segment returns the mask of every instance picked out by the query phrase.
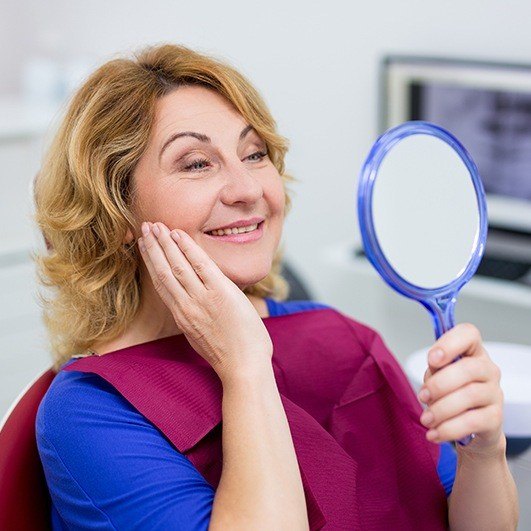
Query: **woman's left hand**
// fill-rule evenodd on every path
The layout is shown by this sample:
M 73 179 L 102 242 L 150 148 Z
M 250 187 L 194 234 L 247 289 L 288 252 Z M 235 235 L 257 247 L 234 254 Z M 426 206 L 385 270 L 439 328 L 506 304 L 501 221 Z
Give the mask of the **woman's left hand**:
M 503 409 L 503 393 L 500 386 L 501 373 L 499 367 L 493 363 L 483 346 L 480 333 L 476 327 L 470 324 L 458 324 L 439 338 L 431 348 L 428 354 L 429 367 L 424 375 L 424 384 L 418 395 L 419 400 L 429 405 L 420 418 L 421 423 L 430 429 L 426 436 L 428 440 L 439 443 L 444 441 L 459 440 L 473 433 L 477 436 L 466 448 L 466 452 L 490 453 L 504 449 L 505 439 L 502 429 Z M 451 363 L 459 355 L 463 356 L 457 362 Z

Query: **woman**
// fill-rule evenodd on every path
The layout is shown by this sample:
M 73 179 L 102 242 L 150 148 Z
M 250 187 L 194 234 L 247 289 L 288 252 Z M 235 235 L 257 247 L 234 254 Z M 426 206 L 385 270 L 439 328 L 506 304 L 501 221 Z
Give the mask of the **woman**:
M 312 303 L 284 303 L 287 287 L 278 271 L 281 258 L 278 248 L 285 216 L 290 206 L 283 163 L 287 147 L 259 94 L 240 74 L 226 64 L 183 47 L 167 45 L 147 49 L 132 60 L 118 59 L 101 66 L 75 95 L 44 164 L 36 188 L 37 219 L 51 250 L 38 259 L 42 281 L 55 290 L 45 302 L 45 315 L 53 346 L 58 374 L 40 407 L 37 420 L 37 441 L 51 495 L 53 528 L 262 529 L 444 529 L 448 519 L 452 529 L 514 529 L 518 518 L 516 490 L 505 459 L 505 440 L 501 427 L 502 396 L 498 370 L 484 350 L 476 328 L 461 324 L 440 338 L 430 352 L 425 384 L 419 398 L 430 406 L 419 420 L 421 409 L 396 362 L 373 331 L 327 307 Z M 450 442 L 473 432 L 478 435 L 468 447 L 458 448 L 457 472 Z

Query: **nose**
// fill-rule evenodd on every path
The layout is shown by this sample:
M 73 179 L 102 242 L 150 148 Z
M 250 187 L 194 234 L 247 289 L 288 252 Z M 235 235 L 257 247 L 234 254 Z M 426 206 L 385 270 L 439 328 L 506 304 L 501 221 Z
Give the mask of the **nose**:
M 226 167 L 226 180 L 221 192 L 221 199 L 225 204 L 244 203 L 253 203 L 259 200 L 263 195 L 263 189 L 262 184 L 258 178 L 248 169 L 244 163 L 237 161 Z

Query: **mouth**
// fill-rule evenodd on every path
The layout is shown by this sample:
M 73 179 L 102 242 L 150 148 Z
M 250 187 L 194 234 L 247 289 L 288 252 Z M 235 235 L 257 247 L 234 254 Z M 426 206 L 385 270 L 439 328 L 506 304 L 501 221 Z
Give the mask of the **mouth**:
M 263 221 L 244 227 L 240 227 L 229 229 L 223 229 L 211 231 L 204 233 L 210 238 L 219 241 L 238 243 L 245 243 L 255 241 L 261 238 L 263 234 L 263 228 L 265 221 Z

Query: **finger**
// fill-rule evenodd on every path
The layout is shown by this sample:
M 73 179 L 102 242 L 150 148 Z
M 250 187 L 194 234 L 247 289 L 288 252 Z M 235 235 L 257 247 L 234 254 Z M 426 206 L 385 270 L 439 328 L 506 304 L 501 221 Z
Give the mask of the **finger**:
M 461 355 L 468 356 L 478 356 L 485 353 L 482 343 L 480 332 L 475 326 L 469 323 L 463 323 L 457 325 L 440 337 L 433 345 L 428 354 L 428 363 L 433 372 L 438 369 L 449 364 L 457 357 Z
M 419 399 L 423 402 L 429 404 L 467 384 L 474 382 L 499 381 L 498 376 L 499 369 L 494 365 L 490 359 L 470 357 L 465 357 L 439 370 L 428 379 L 426 381 L 419 393 Z
M 447 395 L 434 402 L 425 410 L 420 418 L 421 423 L 425 426 L 431 428 L 436 428 L 443 422 L 456 416 L 461 414 L 470 409 L 487 406 L 494 402 L 501 401 L 501 396 L 497 389 L 487 383 L 482 383 L 474 382 L 460 388 L 454 392 Z
M 164 253 L 152 231 L 149 225 L 143 226 L 143 237 L 142 240 L 144 250 L 142 254 L 155 289 L 171 309 L 176 302 L 182 301 L 183 297 L 187 296 L 187 292 L 174 276 Z M 149 230 L 144 230 L 145 226 Z
M 502 423 L 503 413 L 501 405 L 497 404 L 471 410 L 446 421 L 441 424 L 435 429 L 430 429 L 426 435 L 427 439 L 433 442 L 439 442 L 462 439 L 472 433 L 477 434 L 493 430 L 499 429 Z
M 425 372 L 424 375 L 423 380 L 424 385 L 429 377 L 430 378 L 433 374 L 430 368 L 428 367 Z
M 167 289 L 163 284 L 157 284 L 156 272 L 147 252 L 144 240 L 141 236 L 138 240 L 138 245 L 142 258 L 147 269 L 155 289 L 159 295 L 166 304 L 171 303 L 172 299 L 171 295 Z
M 180 249 L 186 257 L 207 289 L 214 289 L 219 288 L 219 284 L 222 280 L 226 281 L 227 278 L 216 263 L 185 231 L 178 229 L 173 229 L 171 233 L 172 238 L 176 241 Z
M 162 223 L 155 223 L 153 230 L 158 242 L 161 247 L 168 262 L 173 275 L 184 288 L 190 296 L 197 295 L 206 289 L 201 279 L 188 259 L 180 249 L 177 243 L 171 236 L 168 227 Z

